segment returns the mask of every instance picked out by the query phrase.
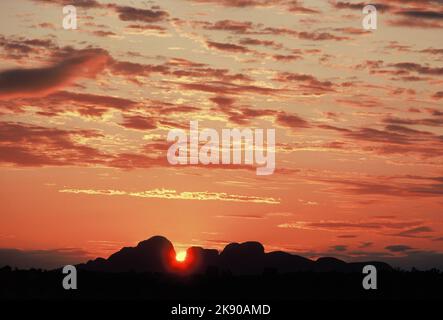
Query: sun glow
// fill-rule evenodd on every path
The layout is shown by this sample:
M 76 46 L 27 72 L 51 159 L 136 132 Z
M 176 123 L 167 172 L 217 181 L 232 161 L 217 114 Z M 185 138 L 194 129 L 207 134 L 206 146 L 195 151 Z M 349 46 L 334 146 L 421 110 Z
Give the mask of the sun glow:
M 181 251 L 177 253 L 176 256 L 176 260 L 179 262 L 184 262 L 186 259 L 186 255 L 187 255 L 186 251 Z

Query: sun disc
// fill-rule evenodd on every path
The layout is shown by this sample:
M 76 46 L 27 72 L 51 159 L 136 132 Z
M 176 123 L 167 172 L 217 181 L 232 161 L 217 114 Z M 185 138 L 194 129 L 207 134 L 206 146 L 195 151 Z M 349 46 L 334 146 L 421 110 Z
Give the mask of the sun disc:
M 179 262 L 184 262 L 186 258 L 186 251 L 181 251 L 177 253 L 176 256 L 176 260 Z

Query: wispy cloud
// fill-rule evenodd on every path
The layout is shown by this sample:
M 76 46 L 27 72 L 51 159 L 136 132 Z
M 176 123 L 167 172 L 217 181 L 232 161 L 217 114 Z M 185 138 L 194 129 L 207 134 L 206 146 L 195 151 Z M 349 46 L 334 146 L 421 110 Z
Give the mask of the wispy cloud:
M 108 57 L 102 50 L 97 51 L 89 51 L 75 57 L 70 57 L 53 65 L 45 67 L 29 69 L 13 69 L 0 72 L 0 99 L 8 99 L 20 97 L 37 97 L 46 95 L 61 89 L 63 87 L 73 83 L 76 78 L 93 78 L 97 74 L 102 71 L 107 61 Z
M 424 223 L 422 221 L 414 220 L 404 220 L 392 219 L 388 220 L 380 219 L 367 219 L 369 220 L 353 221 L 330 220 L 314 221 L 299 221 L 279 224 L 278 227 L 283 228 L 309 230 L 336 232 L 341 232 L 345 231 L 352 232 L 362 231 L 385 232 L 391 232 L 395 230 L 400 231 L 402 233 L 410 234 L 412 229 L 422 231 L 429 228 L 422 227 L 418 228 Z
M 276 204 L 280 203 L 280 199 L 269 197 L 265 197 L 253 196 L 230 194 L 222 192 L 194 191 L 189 191 L 179 192 L 175 190 L 165 189 L 155 189 L 137 192 L 130 192 L 118 190 L 106 190 L 84 189 L 62 189 L 58 192 L 65 193 L 111 196 L 126 196 L 144 198 L 172 199 L 177 200 L 221 201 L 236 202 L 261 203 L 266 204 Z

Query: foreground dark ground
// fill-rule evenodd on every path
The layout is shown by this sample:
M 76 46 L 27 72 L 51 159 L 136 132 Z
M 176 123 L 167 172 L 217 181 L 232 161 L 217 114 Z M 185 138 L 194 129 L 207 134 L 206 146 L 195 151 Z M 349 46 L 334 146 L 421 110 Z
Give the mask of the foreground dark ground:
M 327 301 L 346 300 L 350 301 L 411 300 L 443 300 L 443 273 L 437 270 L 424 272 L 415 271 L 411 272 L 398 271 L 386 263 L 374 261 L 368 262 L 349 263 L 330 257 L 323 257 L 314 261 L 300 256 L 283 252 L 265 252 L 263 245 L 258 242 L 230 243 L 220 252 L 216 250 L 193 247 L 187 249 L 186 263 L 178 263 L 175 259 L 176 255 L 172 243 L 164 237 L 154 236 L 139 243 L 134 247 L 126 247 L 114 253 L 107 259 L 99 258 L 77 265 L 77 290 L 65 290 L 61 284 L 65 276 L 60 269 L 51 271 L 31 270 L 13 270 L 7 267 L 0 269 L 0 300 L 94 301 L 103 300 L 171 302 L 210 302 L 237 301 L 243 303 L 269 302 L 316 301 L 320 300 Z M 362 282 L 365 275 L 361 273 L 365 265 L 374 265 L 377 270 L 377 290 L 364 290 Z
M 426 300 L 443 300 L 443 273 L 436 271 L 419 272 L 387 271 L 378 273 L 378 290 L 364 290 L 362 286 L 363 273 L 313 272 L 302 272 L 286 274 L 268 273 L 250 276 L 233 276 L 228 273 L 222 274 L 210 272 L 202 275 L 186 276 L 156 273 L 138 273 L 132 272 L 116 273 L 96 272 L 80 270 L 78 274 L 78 290 L 64 290 L 62 286 L 63 275 L 61 271 L 19 270 L 10 270 L 5 268 L 0 270 L 0 300 L 7 300 L 104 300 L 119 300 L 190 301 L 257 301 L 331 300 Z

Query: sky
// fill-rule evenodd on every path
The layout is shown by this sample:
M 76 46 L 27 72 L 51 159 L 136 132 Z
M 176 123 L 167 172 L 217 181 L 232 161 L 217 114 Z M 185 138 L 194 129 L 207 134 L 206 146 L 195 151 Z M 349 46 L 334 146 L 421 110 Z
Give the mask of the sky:
M 308 257 L 333 256 L 349 261 L 380 259 L 403 267 L 443 267 L 443 63 L 443 2 L 439 0 L 393 0 L 376 3 L 378 29 L 367 31 L 362 26 L 364 1 L 229 0 L 170 0 L 154 1 L 78 0 L 18 0 L 0 2 L 0 260 L 20 265 L 49 267 L 104 256 L 158 234 L 168 237 L 178 252 L 192 246 L 222 249 L 228 242 L 261 241 L 267 251 L 282 250 Z M 256 128 L 276 130 L 276 167 L 273 175 L 257 176 L 254 168 L 246 165 L 174 166 L 167 162 L 168 132 L 174 129 L 189 129 L 189 121 L 199 121 L 200 128 Z M 62 6 L 73 3 L 77 11 L 77 30 L 64 30 Z

